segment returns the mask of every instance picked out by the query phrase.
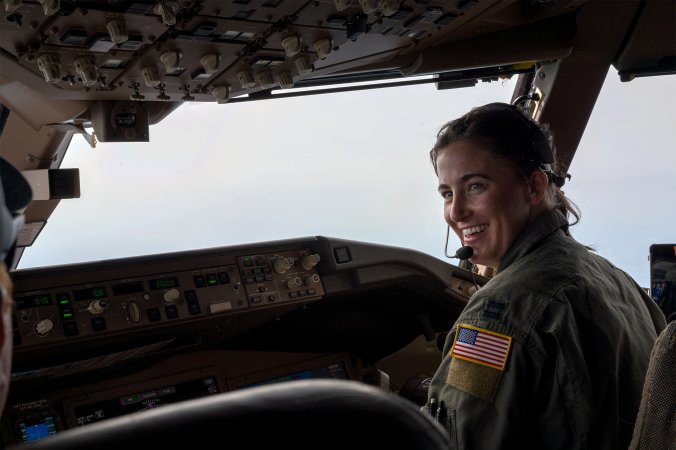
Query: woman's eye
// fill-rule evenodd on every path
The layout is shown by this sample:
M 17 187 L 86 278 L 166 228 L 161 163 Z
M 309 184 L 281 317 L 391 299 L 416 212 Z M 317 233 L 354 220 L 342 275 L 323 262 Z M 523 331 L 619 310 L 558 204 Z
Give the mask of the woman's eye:
M 441 194 L 444 199 L 452 199 L 453 197 L 453 195 L 451 191 L 444 191 L 446 192 L 442 192 Z
M 478 191 L 482 189 L 483 187 L 483 185 L 479 183 L 472 183 L 468 185 L 468 191 Z

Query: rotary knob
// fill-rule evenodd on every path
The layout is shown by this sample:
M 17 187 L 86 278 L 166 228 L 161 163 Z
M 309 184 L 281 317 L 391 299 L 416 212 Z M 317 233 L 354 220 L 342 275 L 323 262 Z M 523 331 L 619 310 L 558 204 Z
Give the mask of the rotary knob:
M 163 301 L 167 304 L 172 304 L 176 302 L 180 297 L 180 293 L 178 289 L 174 288 L 168 290 L 163 293 Z
M 293 258 L 287 257 L 279 257 L 281 258 L 277 258 L 274 262 L 274 270 L 278 273 L 283 273 L 290 269 L 293 265 L 294 261 L 293 262 Z
M 45 319 L 41 320 L 35 324 L 34 328 L 36 332 L 39 336 L 44 336 L 46 335 L 53 329 L 54 325 L 53 321 L 50 319 Z
M 313 274 L 313 275 L 305 277 L 304 281 L 306 286 L 313 286 L 319 283 L 320 279 L 319 275 L 315 274 Z
M 302 267 L 306 270 L 309 270 L 316 266 L 321 259 L 320 255 L 318 254 L 313 254 L 311 255 L 306 255 L 301 258 L 301 263 Z
M 97 315 L 103 313 L 105 309 L 108 305 L 107 301 L 104 299 L 101 299 L 93 301 L 88 305 L 87 311 L 94 315 Z
M 302 281 L 300 277 L 293 277 L 287 281 L 287 286 L 289 289 L 293 289 L 298 287 L 302 285 Z

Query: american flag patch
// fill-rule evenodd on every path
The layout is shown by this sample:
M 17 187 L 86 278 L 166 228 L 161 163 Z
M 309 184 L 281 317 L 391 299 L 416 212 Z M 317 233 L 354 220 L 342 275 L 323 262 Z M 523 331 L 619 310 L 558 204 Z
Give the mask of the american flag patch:
M 512 337 L 493 332 L 488 330 L 462 324 L 457 326 L 457 331 L 454 343 L 450 353 L 451 357 L 454 357 L 498 369 L 503 370 L 505 365 L 511 344 Z

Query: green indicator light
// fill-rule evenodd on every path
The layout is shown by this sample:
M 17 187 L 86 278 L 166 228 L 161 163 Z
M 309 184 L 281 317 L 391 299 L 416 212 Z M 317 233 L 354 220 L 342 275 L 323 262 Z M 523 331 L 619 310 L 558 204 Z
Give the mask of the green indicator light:
M 62 305 L 66 304 L 70 304 L 70 300 L 61 300 L 60 303 Z
M 69 318 L 73 317 L 73 314 L 71 313 L 64 313 L 63 316 L 64 320 L 65 318 Z

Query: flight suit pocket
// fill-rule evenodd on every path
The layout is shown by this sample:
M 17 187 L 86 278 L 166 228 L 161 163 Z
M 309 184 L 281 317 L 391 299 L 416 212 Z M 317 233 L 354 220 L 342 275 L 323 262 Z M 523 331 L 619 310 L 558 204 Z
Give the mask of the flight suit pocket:
M 458 450 L 456 423 L 456 411 L 453 409 L 443 408 L 437 408 L 432 412 L 429 403 L 421 407 L 421 412 L 429 416 L 441 425 L 444 430 L 448 433 L 451 443 L 450 450 Z
M 451 444 L 451 450 L 457 450 L 458 448 L 457 438 L 456 419 L 456 411 L 453 409 L 443 408 L 445 409 L 441 409 L 437 415 L 437 420 L 448 433 L 450 438 Z

